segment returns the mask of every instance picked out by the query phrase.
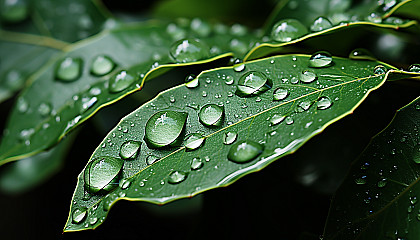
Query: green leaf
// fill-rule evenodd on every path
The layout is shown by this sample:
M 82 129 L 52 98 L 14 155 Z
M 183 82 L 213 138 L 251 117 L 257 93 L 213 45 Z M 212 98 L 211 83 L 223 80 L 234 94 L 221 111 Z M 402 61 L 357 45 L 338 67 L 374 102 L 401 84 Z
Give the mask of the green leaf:
M 372 139 L 368 146 L 353 164 L 347 177 L 333 198 L 324 234 L 324 239 L 415 239 L 420 235 L 419 225 L 420 217 L 419 204 L 420 190 L 419 186 L 420 172 L 420 140 L 419 136 L 420 122 L 420 97 L 399 110 L 388 127 Z
M 81 0 L 69 1 L 44 0 L 28 1 L 23 0 L 15 1 L 7 1 L 5 0 L 0 2 L 0 22 L 1 26 L 0 35 L 0 81 L 0 102 L 12 96 L 14 93 L 22 88 L 29 77 L 34 73 L 54 55 L 67 46 L 69 42 L 73 42 L 95 34 L 101 30 L 102 26 L 106 19 L 102 9 L 97 4 L 92 1 Z
M 229 33 L 229 28 L 224 25 L 207 25 L 203 21 L 200 28 L 192 27 L 184 21 L 182 26 L 172 23 L 153 22 L 122 26 L 102 33 L 92 38 L 73 45 L 56 62 L 56 58 L 37 73 L 32 84 L 25 89 L 19 97 L 9 117 L 7 127 L 0 146 L 0 164 L 32 155 L 51 147 L 67 133 L 86 120 L 101 108 L 114 102 L 133 92 L 141 89 L 145 81 L 162 74 L 171 69 L 184 66 L 201 64 L 232 55 L 243 56 L 256 38 L 245 28 L 238 32 Z M 183 48 L 190 45 L 193 51 L 200 50 L 189 55 L 181 51 L 175 60 L 171 55 L 169 51 L 177 51 L 176 46 Z M 71 65 L 66 69 L 60 70 L 59 66 Z M 231 42 L 227 45 L 220 45 L 221 42 Z M 99 60 L 98 65 L 93 65 L 95 60 Z M 106 66 L 103 73 L 101 66 Z M 190 40 L 181 40 L 186 37 Z M 204 25 L 209 29 L 205 30 Z
M 123 199 L 137 201 L 144 201 L 161 204 L 181 198 L 189 197 L 210 189 L 229 185 L 242 176 L 259 170 L 280 157 L 292 153 L 311 137 L 319 133 L 327 126 L 352 112 L 366 97 L 370 92 L 383 84 L 387 77 L 397 71 L 390 66 L 375 68 L 379 62 L 369 61 L 356 61 L 334 57 L 333 62 L 323 68 L 309 68 L 309 55 L 284 55 L 246 63 L 242 66 L 228 67 L 203 72 L 198 77 L 199 85 L 195 88 L 188 88 L 183 84 L 159 94 L 157 97 L 122 119 L 118 125 L 109 133 L 93 154 L 88 168 L 79 175 L 78 182 L 73 198 L 70 215 L 64 231 L 73 231 L 95 228 L 103 222 L 111 206 L 117 201 Z M 118 160 L 124 162 L 119 176 L 102 178 L 109 173 L 97 174 L 88 174 L 98 162 L 110 164 Z M 100 194 L 89 194 L 88 190 L 98 178 L 110 183 Z M 81 210 L 85 213 L 83 221 L 78 218 Z M 135 148 L 127 148 L 133 143 L 137 143 Z M 119 188 L 115 183 L 119 179 Z M 118 164 L 112 164 L 113 168 Z

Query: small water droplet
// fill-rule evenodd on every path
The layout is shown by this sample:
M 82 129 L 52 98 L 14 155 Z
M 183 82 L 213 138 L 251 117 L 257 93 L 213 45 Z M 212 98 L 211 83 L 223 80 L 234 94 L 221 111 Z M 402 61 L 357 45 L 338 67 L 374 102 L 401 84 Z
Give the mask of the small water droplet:
M 197 39 L 183 39 L 176 42 L 171 46 L 170 50 L 170 54 L 175 61 L 179 63 L 185 63 L 197 61 L 209 57 L 210 53 L 210 48 L 203 42 Z
M 89 219 L 89 224 L 93 225 L 97 223 L 98 219 L 97 217 L 92 217 L 90 218 Z
M 128 188 L 128 186 L 129 188 L 131 184 L 131 180 L 129 179 L 125 179 L 121 181 L 120 181 L 119 185 L 122 190 L 123 188 L 123 190 Z
M 304 83 L 310 83 L 317 79 L 317 77 L 315 73 L 309 70 L 305 70 L 301 72 L 299 79 Z
M 387 179 L 385 178 L 381 179 L 380 181 L 378 181 L 377 185 L 380 189 L 381 188 L 385 187 L 387 183 Z
M 266 77 L 263 73 L 255 71 L 251 71 L 241 76 L 241 77 L 238 82 L 237 89 L 235 93 L 237 95 L 241 97 L 243 97 L 260 94 L 272 88 L 272 81 Z
M 175 103 L 176 100 L 174 96 L 172 94 L 170 97 L 170 101 L 171 103 Z
M 109 92 L 114 93 L 120 92 L 126 89 L 136 81 L 137 79 L 134 74 L 131 73 L 125 70 L 122 70 L 109 79 Z
M 366 184 L 366 176 L 362 176 L 364 177 L 357 178 L 355 179 L 355 183 L 358 185 L 362 185 Z
M 102 55 L 98 55 L 100 56 L 95 57 L 91 64 L 90 72 L 94 75 L 99 76 L 103 76 L 109 73 L 114 69 L 116 65 L 114 61 L 108 56 Z
M 412 196 L 411 198 L 410 196 L 410 202 L 413 206 L 414 205 L 418 202 L 418 200 L 416 196 Z
M 366 17 L 366 20 L 374 23 L 381 23 L 382 21 L 382 16 L 381 18 L 380 14 L 374 12 L 370 14 Z
M 328 97 L 322 96 L 324 97 L 321 97 L 317 100 L 316 105 L 317 105 L 317 109 L 323 110 L 327 109 L 332 106 L 332 102 Z
M 299 112 L 301 112 L 309 110 L 310 106 L 311 108 L 312 103 L 309 101 L 303 101 L 299 103 L 297 110 Z
M 141 146 L 141 142 L 132 140 L 131 140 L 124 142 L 121 146 L 119 154 L 120 155 L 122 159 L 132 159 L 136 157 L 138 153 Z
M 187 88 L 191 88 L 189 89 L 195 88 L 199 86 L 199 81 L 197 77 L 193 74 L 191 74 L 187 76 L 185 80 L 185 84 Z
M 186 137 L 185 144 L 186 149 L 190 151 L 193 150 L 195 150 L 201 147 L 203 144 L 205 140 L 204 136 L 202 134 L 198 133 L 192 133 Z
M 275 89 L 275 91 L 273 93 L 273 100 L 275 101 L 279 101 L 285 99 L 288 95 L 288 90 L 284 88 L 280 88 L 282 87 Z
M 188 114 L 184 112 L 168 111 L 161 111 L 156 113 L 147 121 L 145 129 L 145 140 L 149 148 L 158 148 L 168 146 L 178 146 L 182 138 L 183 130 L 184 130 Z
M 275 114 L 270 118 L 269 122 L 270 120 L 270 125 L 273 126 L 281 123 L 286 117 L 286 116 L 279 114 Z
M 246 163 L 256 158 L 263 152 L 264 148 L 265 147 L 261 144 L 250 140 L 245 140 L 247 141 L 241 141 L 233 144 L 230 149 L 227 156 L 229 160 L 234 162 L 237 163 Z
M 377 75 L 381 75 L 386 73 L 387 71 L 386 67 L 385 67 L 382 65 L 377 65 L 374 69 L 374 74 Z
M 198 18 L 195 18 L 191 21 L 190 26 L 191 30 L 201 37 L 206 37 L 210 35 L 211 31 L 212 30 L 210 25 L 206 22 Z
M 237 138 L 238 134 L 235 132 L 226 132 L 223 136 L 223 142 L 224 144 L 229 145 L 235 142 Z
M 192 159 L 191 165 L 191 169 L 193 170 L 197 170 L 202 168 L 204 164 L 201 158 L 197 157 L 196 157 Z
M 85 208 L 78 208 L 74 210 L 72 214 L 72 222 L 76 224 L 78 224 L 84 221 L 87 215 L 87 209 Z
M 355 60 L 367 60 L 372 61 L 376 60 L 372 53 L 371 54 L 368 50 L 361 48 L 356 48 L 358 49 L 354 49 L 349 55 L 349 58 Z
M 310 29 L 312 32 L 316 32 L 323 31 L 324 30 L 332 27 L 332 24 L 328 18 L 322 17 L 317 17 L 319 18 L 315 19 L 310 28 Z
M 413 72 L 420 73 L 420 64 L 412 64 L 408 69 L 408 71 Z
M 286 124 L 289 125 L 293 124 L 294 123 L 294 119 L 290 116 L 287 116 L 285 120 Z
M 228 76 L 225 77 L 225 84 L 228 85 L 232 85 L 234 82 L 234 78 L 233 77 L 228 75 Z
M 235 72 L 240 72 L 244 70 L 246 66 L 240 59 L 235 59 L 234 64 L 235 64 L 233 68 Z
M 51 110 L 51 104 L 47 103 L 41 103 L 38 108 L 38 111 L 40 115 L 44 117 L 50 114 Z
M 21 113 L 25 113 L 28 109 L 29 108 L 29 104 L 24 98 L 20 97 L 21 98 L 18 98 L 17 102 L 17 106 L 16 106 L 18 111 Z
M 108 192 L 118 186 L 119 176 L 123 166 L 123 161 L 117 158 L 106 156 L 102 156 L 104 157 L 99 157 L 89 162 L 84 171 L 84 180 L 85 188 L 91 193 L 96 193 L 102 191 Z
M 224 107 L 216 105 L 217 104 L 207 104 L 202 107 L 198 115 L 199 117 L 199 121 L 204 125 L 208 127 L 216 126 L 217 127 L 222 125 L 224 117 Z
M 188 173 L 187 172 L 177 171 L 173 171 L 169 176 L 168 183 L 175 184 L 177 184 L 183 181 L 187 178 Z
M 309 65 L 310 67 L 319 68 L 328 66 L 332 64 L 332 58 L 331 54 L 325 51 L 320 51 L 315 53 L 310 57 L 309 61 Z
M 278 22 L 273 26 L 271 34 L 272 39 L 276 41 L 283 42 L 288 42 L 292 40 L 296 39 L 308 33 L 307 29 L 302 23 L 297 20 L 293 19 L 285 19 Z
M 67 57 L 58 62 L 58 63 L 55 70 L 55 75 L 56 79 L 66 82 L 71 82 L 77 80 L 80 76 L 81 75 L 83 62 L 81 58 L 77 58 Z

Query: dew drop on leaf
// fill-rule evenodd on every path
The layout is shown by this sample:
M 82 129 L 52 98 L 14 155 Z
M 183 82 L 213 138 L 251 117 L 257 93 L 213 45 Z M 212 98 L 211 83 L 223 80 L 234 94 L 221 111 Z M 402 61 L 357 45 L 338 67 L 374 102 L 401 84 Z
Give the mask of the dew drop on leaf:
M 288 42 L 292 40 L 296 39 L 308 33 L 307 29 L 302 23 L 297 20 L 293 19 L 286 19 L 278 22 L 273 26 L 271 34 L 272 39 L 276 41 L 283 42 Z
M 38 111 L 40 115 L 44 117 L 49 115 L 51 111 L 52 108 L 50 103 L 41 103 L 38 108 Z
M 357 178 L 355 179 L 355 183 L 358 185 L 362 185 L 366 184 L 366 178 L 364 175 L 363 177 Z
M 274 114 L 269 120 L 270 121 L 270 125 L 273 126 L 281 123 L 286 117 L 286 116 L 278 114 Z
M 28 110 L 29 106 L 29 104 L 24 98 L 20 97 L 19 99 L 18 97 L 17 104 L 17 109 L 20 113 L 24 113 Z
M 72 222 L 76 224 L 78 224 L 84 221 L 87 215 L 87 209 L 85 208 L 76 208 L 72 213 Z
M 28 1 L 26 0 L 1 0 L 0 3 L 0 15 L 2 20 L 6 22 L 13 23 L 17 23 L 22 21 L 26 19 L 29 15 L 29 10 Z
M 310 101 L 303 101 L 299 103 L 297 111 L 300 112 L 306 111 L 309 110 L 309 109 L 311 106 L 312 105 Z
M 315 19 L 310 28 L 311 31 L 314 32 L 322 31 L 324 30 L 332 27 L 332 24 L 328 18 L 322 17 L 317 17 L 319 18 Z
M 309 62 L 309 66 L 312 67 L 317 68 L 329 66 L 332 62 L 332 58 L 331 54 L 325 51 L 320 51 L 315 53 L 310 57 Z
M 58 63 L 55 70 L 55 78 L 64 82 L 71 82 L 76 80 L 80 77 L 82 69 L 82 66 L 83 62 L 81 58 L 77 58 L 67 57 L 58 62 Z
M 222 125 L 224 117 L 224 107 L 219 106 L 215 104 L 208 104 L 203 106 L 200 110 L 198 115 L 199 117 L 199 121 L 205 126 L 210 127 L 215 126 L 217 127 Z
M 120 181 L 119 185 L 122 190 L 123 188 L 123 190 L 128 188 L 129 186 L 130 188 L 131 183 L 131 179 L 125 179 L 121 181 Z
M 230 149 L 227 156 L 229 160 L 234 162 L 237 163 L 246 163 L 256 158 L 263 152 L 264 148 L 265 147 L 261 144 L 250 140 L 245 140 L 247 141 L 241 141 L 233 144 Z
M 175 61 L 179 63 L 185 63 L 192 62 L 204 59 L 209 57 L 210 53 L 210 49 L 209 48 L 206 44 L 201 41 L 197 39 L 183 39 L 176 42 L 171 46 L 170 50 L 170 54 Z
M 371 54 L 368 50 L 361 48 L 356 48 L 358 49 L 354 49 L 349 55 L 349 58 L 355 60 L 369 60 L 373 61 L 376 60 L 372 53 Z
M 285 120 L 286 124 L 289 125 L 293 124 L 294 123 L 294 119 L 290 116 L 287 116 Z
M 187 178 L 188 173 L 180 171 L 174 171 L 169 175 L 168 182 L 168 183 L 175 184 L 177 184 L 183 181 Z
M 317 109 L 324 110 L 329 108 L 332 104 L 331 100 L 330 99 L 330 98 L 324 96 L 322 97 L 321 97 L 317 100 L 316 105 L 317 105 Z
M 244 70 L 246 66 L 245 65 L 244 63 L 240 62 L 236 63 L 235 62 L 234 68 L 233 68 L 235 72 L 240 72 Z
M 98 218 L 96 217 L 93 217 L 89 218 L 89 224 L 92 225 L 96 224 L 98 220 Z
M 185 84 L 187 88 L 195 88 L 199 86 L 199 81 L 197 77 L 193 74 L 191 74 L 187 76 L 185 80 Z
M 185 146 L 188 151 L 195 150 L 201 147 L 203 144 L 205 140 L 204 136 L 202 134 L 198 133 L 193 133 L 189 135 L 186 138 L 185 142 Z
M 382 65 L 377 65 L 374 69 L 374 74 L 377 75 L 381 75 L 386 73 L 387 69 Z
M 380 23 L 382 22 L 382 18 L 378 13 L 372 12 L 374 13 L 370 13 L 366 18 L 366 20 L 374 23 Z
M 160 159 L 156 156 L 152 155 L 148 155 L 146 158 L 146 162 L 149 166 L 150 165 L 157 161 L 158 160 Z
M 145 129 L 145 140 L 149 148 L 158 148 L 168 146 L 174 146 L 179 144 L 182 139 L 182 135 L 184 130 L 188 114 L 184 112 L 168 111 L 161 111 L 156 113 L 147 121 Z
M 241 76 L 241 77 L 238 82 L 237 89 L 235 93 L 237 95 L 241 97 L 243 97 L 260 94 L 272 88 L 272 81 L 266 77 L 263 73 L 255 71 L 250 71 Z
M 197 170 L 202 168 L 204 164 L 201 158 L 197 157 L 196 157 L 192 159 L 191 165 L 191 169 L 193 170 Z
M 225 145 L 229 145 L 235 142 L 237 138 L 238 134 L 235 132 L 228 132 L 223 135 L 223 142 Z
M 279 101 L 285 99 L 288 95 L 288 90 L 284 88 L 278 88 L 274 90 L 273 95 L 273 100 L 275 101 Z
M 420 64 L 412 64 L 408 69 L 408 71 L 418 73 L 420 73 Z
M 139 151 L 141 146 L 141 142 L 132 140 L 131 140 L 124 142 L 121 146 L 119 154 L 120 155 L 122 159 L 132 159 L 136 157 Z
M 304 83 L 310 83 L 317 79 L 317 77 L 315 73 L 309 70 L 305 70 L 301 72 L 299 76 L 300 81 L 302 81 Z
M 198 18 L 195 18 L 191 21 L 190 26 L 191 30 L 201 37 L 206 37 L 210 35 L 211 31 L 211 26 L 206 22 Z
M 115 188 L 119 180 L 119 176 L 123 166 L 123 161 L 120 159 L 108 156 L 102 156 L 104 157 L 99 157 L 89 162 L 85 169 L 84 174 L 84 182 L 86 190 L 91 193 L 96 193 L 100 191 L 108 192 Z
M 377 185 L 380 189 L 381 188 L 385 187 L 387 183 L 387 179 L 385 178 L 381 179 L 380 181 L 378 181 Z
M 108 56 L 102 55 L 98 55 L 100 56 L 95 57 L 91 64 L 90 71 L 93 75 L 100 76 L 106 75 L 112 71 L 116 65 L 114 61 Z
M 126 89 L 136 81 L 137 79 L 134 74 L 131 73 L 125 70 L 122 70 L 109 79 L 109 92 L 114 93 L 120 92 Z

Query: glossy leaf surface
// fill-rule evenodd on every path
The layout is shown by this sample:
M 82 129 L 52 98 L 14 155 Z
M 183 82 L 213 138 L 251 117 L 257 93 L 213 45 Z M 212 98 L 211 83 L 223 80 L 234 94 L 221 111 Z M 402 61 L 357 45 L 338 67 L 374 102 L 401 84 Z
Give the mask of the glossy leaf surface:
M 122 98 L 128 94 L 141 89 L 145 80 L 158 76 L 175 67 L 204 63 L 231 55 L 242 56 L 253 43 L 254 36 L 245 29 L 241 32 L 232 35 L 228 34 L 228 27 L 223 25 L 211 26 L 204 33 L 204 28 L 190 28 L 190 24 L 183 22 L 183 26 L 172 23 L 152 22 L 118 27 L 89 39 L 73 45 L 56 62 L 52 62 L 37 73 L 32 84 L 22 92 L 9 118 L 8 124 L 0 146 L 0 164 L 34 154 L 53 145 L 68 132 L 94 114 L 98 109 Z M 219 46 L 219 42 L 228 42 L 232 44 Z
M 356 61 L 333 57 L 333 64 L 323 68 L 309 68 L 309 55 L 284 55 L 250 62 L 242 66 L 221 68 L 204 72 L 198 76 L 198 86 L 189 89 L 184 85 L 173 88 L 162 93 L 124 118 L 107 136 L 92 155 L 91 160 L 105 157 L 120 158 L 122 147 L 129 141 L 142 142 L 135 157 L 124 161 L 119 186 L 113 191 L 102 194 L 89 194 L 85 189 L 86 170 L 80 174 L 71 207 L 71 214 L 78 209 L 86 210 L 86 218 L 84 222 L 73 221 L 70 215 L 64 231 L 74 231 L 95 228 L 104 221 L 112 205 L 120 199 L 164 203 L 181 198 L 189 197 L 210 189 L 228 185 L 245 175 L 259 170 L 280 157 L 293 152 L 306 141 L 332 123 L 352 112 L 365 98 L 370 92 L 383 84 L 387 77 L 395 71 L 391 66 L 380 67 L 381 72 L 374 69 L 379 62 Z M 160 145 L 150 144 L 150 140 L 165 136 L 169 132 L 172 137 Z M 97 220 L 90 223 L 89 219 Z
M 399 110 L 387 128 L 373 138 L 371 142 L 361 155 L 353 164 L 348 176 L 336 193 L 332 203 L 324 234 L 324 239 L 416 239 L 419 235 L 420 212 L 418 203 L 420 191 L 419 185 L 420 173 L 420 140 L 419 136 L 420 122 L 420 99 L 418 98 L 411 103 Z

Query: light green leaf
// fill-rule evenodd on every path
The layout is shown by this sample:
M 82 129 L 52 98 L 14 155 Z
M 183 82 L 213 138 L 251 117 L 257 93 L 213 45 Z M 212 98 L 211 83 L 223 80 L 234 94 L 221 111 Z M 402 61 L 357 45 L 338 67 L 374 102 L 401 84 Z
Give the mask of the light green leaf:
M 309 67 L 309 55 L 284 55 L 246 63 L 242 66 L 228 67 L 203 72 L 198 77 L 198 86 L 193 88 L 183 85 L 175 87 L 162 93 L 124 118 L 120 122 L 106 137 L 94 152 L 88 165 L 79 177 L 65 231 L 73 231 L 95 228 L 105 220 L 111 206 L 118 200 L 144 201 L 161 204 L 181 198 L 189 197 L 210 189 L 229 185 L 244 175 L 257 171 L 283 156 L 292 153 L 313 136 L 321 132 L 325 127 L 351 113 L 366 97 L 370 92 L 383 84 L 389 75 L 399 71 L 388 65 L 377 67 L 380 62 L 358 61 L 334 57 L 332 62 L 322 68 Z M 119 173 L 110 175 L 108 171 L 96 166 L 107 166 L 111 169 L 119 169 Z M 89 189 L 105 185 L 101 191 L 90 191 Z
M 389 126 L 374 137 L 368 146 L 354 163 L 347 177 L 334 196 L 325 228 L 324 239 L 417 239 L 420 233 L 419 225 L 420 217 L 419 205 L 420 189 L 418 184 L 420 177 L 420 140 L 419 136 L 420 122 L 420 97 L 398 111 Z
M 96 36 L 72 45 L 58 60 L 54 59 L 34 76 L 32 84 L 25 89 L 19 97 L 10 115 L 0 147 L 0 164 L 32 155 L 51 147 L 67 133 L 86 120 L 101 108 L 114 102 L 133 92 L 141 89 L 145 81 L 162 74 L 171 69 L 184 66 L 201 64 L 232 55 L 243 56 L 254 41 L 255 36 L 244 27 L 240 32 L 228 33 L 229 29 L 226 25 L 209 25 L 203 22 L 200 28 L 192 27 L 185 21 L 180 24 L 156 22 L 143 23 L 123 26 L 104 32 Z M 220 46 L 221 42 L 230 44 Z M 191 51 L 190 55 L 184 51 Z M 206 31 L 204 25 L 208 27 Z

